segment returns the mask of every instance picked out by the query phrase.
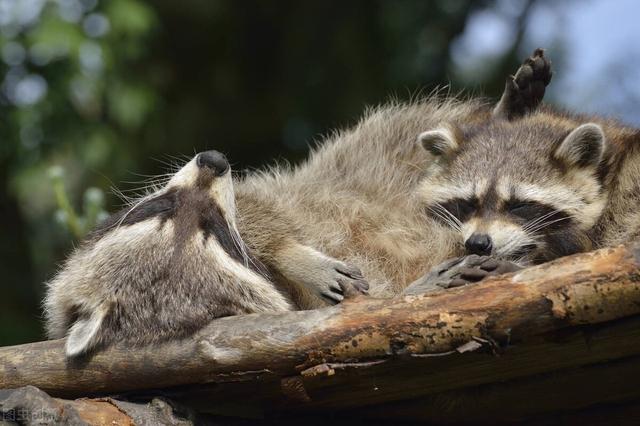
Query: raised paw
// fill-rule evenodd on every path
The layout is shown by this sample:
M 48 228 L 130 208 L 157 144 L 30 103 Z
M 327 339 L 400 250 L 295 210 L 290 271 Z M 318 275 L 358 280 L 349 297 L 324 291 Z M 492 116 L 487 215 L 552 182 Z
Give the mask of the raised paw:
M 519 68 L 515 75 L 508 77 L 505 85 L 505 89 L 501 98 L 494 110 L 494 116 L 505 118 L 511 120 L 527 114 L 535 110 L 543 99 L 546 87 L 550 83 L 552 76 L 551 63 L 544 55 L 544 50 L 539 48 L 534 51 L 532 56 L 526 59 Z
M 487 256 L 471 255 L 469 256 L 449 260 L 439 265 L 426 275 L 408 286 L 402 294 L 409 295 L 420 294 L 436 290 L 457 287 L 480 281 L 487 277 L 515 271 L 521 269 L 521 267 L 512 262 Z

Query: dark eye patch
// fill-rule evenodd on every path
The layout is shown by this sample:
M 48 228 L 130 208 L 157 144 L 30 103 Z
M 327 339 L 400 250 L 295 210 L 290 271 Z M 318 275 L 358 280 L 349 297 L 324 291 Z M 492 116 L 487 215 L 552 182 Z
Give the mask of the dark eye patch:
M 243 254 L 240 248 L 240 244 L 245 244 L 234 240 L 231 229 L 220 208 L 217 204 L 212 203 L 201 208 L 199 223 L 199 227 L 203 231 L 204 241 L 212 237 L 216 240 L 227 254 L 234 259 L 242 264 L 246 263 L 244 255 L 248 257 L 247 267 L 261 275 L 267 280 L 271 280 L 266 267 L 245 247 L 246 252 Z M 240 239 L 239 234 L 236 238 Z
M 160 217 L 163 221 L 172 217 L 174 213 L 177 201 L 177 191 L 172 189 L 162 194 L 144 201 L 134 207 L 136 208 L 127 207 L 112 215 L 94 229 L 89 236 L 89 238 L 100 238 L 110 229 L 116 226 L 123 226 L 132 225 L 154 217 Z
M 539 225 L 542 226 L 546 223 L 549 223 L 548 227 L 565 226 L 569 220 L 569 216 L 565 213 L 545 204 L 533 201 L 526 201 L 515 199 L 511 199 L 506 203 L 505 208 L 508 213 L 527 222 L 530 222 L 534 220 L 540 220 Z
M 446 217 L 450 215 L 454 217 L 460 222 L 464 222 L 468 220 L 478 208 L 478 200 L 474 198 L 470 200 L 460 198 L 456 198 L 446 202 L 440 203 L 429 208 L 430 215 L 436 219 L 443 220 L 443 216 Z M 448 214 L 442 211 L 445 209 Z

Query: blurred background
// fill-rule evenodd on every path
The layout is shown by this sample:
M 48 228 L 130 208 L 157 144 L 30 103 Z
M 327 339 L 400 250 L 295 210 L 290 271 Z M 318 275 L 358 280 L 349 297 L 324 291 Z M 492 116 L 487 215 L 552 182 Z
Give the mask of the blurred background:
M 249 170 L 280 160 L 298 161 L 306 156 L 309 145 L 331 130 L 354 124 L 367 105 L 379 104 L 392 96 L 404 100 L 442 85 L 473 94 L 499 96 L 505 77 L 536 47 L 545 47 L 557 70 L 546 101 L 575 110 L 611 115 L 631 124 L 639 125 L 640 85 L 638 78 L 640 28 L 637 24 L 640 3 L 633 0 L 604 1 L 503 0 L 499 1 L 442 0 L 262 1 L 204 0 L 0 0 L 0 346 L 43 339 L 40 305 L 45 282 L 72 248 L 95 223 L 123 204 L 110 188 L 116 186 L 126 194 L 145 186 L 146 178 L 166 172 L 182 156 L 214 148 L 227 154 L 236 170 Z

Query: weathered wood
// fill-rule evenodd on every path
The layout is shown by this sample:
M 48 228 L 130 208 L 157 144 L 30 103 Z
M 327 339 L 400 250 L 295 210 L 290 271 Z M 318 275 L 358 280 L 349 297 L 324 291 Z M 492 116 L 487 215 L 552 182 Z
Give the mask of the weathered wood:
M 222 383 L 180 388 L 166 394 L 169 398 L 183 402 L 199 411 L 212 411 L 218 414 L 235 415 L 239 413 L 254 416 L 278 415 L 289 417 L 295 414 L 320 417 L 325 413 L 339 413 L 340 418 L 349 414 L 359 418 L 382 419 L 392 417 L 383 415 L 388 405 L 390 414 L 397 408 L 408 414 L 402 418 L 463 420 L 464 413 L 474 413 L 474 418 L 499 419 L 517 412 L 527 413 L 533 407 L 540 413 L 557 411 L 559 403 L 569 410 L 578 410 L 595 401 L 627 401 L 630 389 L 635 392 L 635 398 L 640 400 L 640 388 L 632 381 L 622 383 L 628 377 L 635 377 L 634 363 L 623 374 L 616 364 L 620 361 L 640 358 L 640 317 L 636 316 L 592 326 L 572 327 L 529 338 L 501 348 L 496 356 L 488 346 L 478 350 L 432 357 L 397 356 L 380 363 L 356 363 L 324 364 L 306 371 L 300 378 L 309 400 L 302 401 L 284 397 L 278 379 L 232 383 Z M 520 383 L 552 383 L 542 380 L 547 376 L 570 377 L 573 370 L 585 369 L 599 365 L 604 374 L 580 376 L 585 380 L 573 389 L 585 388 L 559 399 L 563 387 L 550 388 L 544 392 L 532 392 Z M 492 398 L 489 388 L 497 395 L 506 394 L 523 402 L 502 409 L 498 397 Z
M 411 366 L 421 365 L 417 371 L 437 362 L 441 357 L 425 356 L 449 353 L 456 357 L 459 351 L 474 349 L 474 341 L 485 347 L 513 342 L 531 341 L 532 337 L 567 327 L 601 323 L 640 314 L 640 245 L 628 245 L 565 258 L 513 274 L 492 278 L 479 284 L 428 295 L 379 300 L 362 298 L 321 310 L 224 318 L 216 320 L 192 338 L 151 347 L 133 349 L 125 346 L 115 346 L 81 362 L 66 363 L 62 340 L 0 348 L 0 388 L 34 385 L 55 396 L 85 396 L 89 393 L 109 393 L 189 385 L 220 383 L 220 389 L 249 396 L 247 389 L 258 388 L 294 405 L 315 404 L 316 390 L 333 381 L 332 372 L 348 369 L 366 374 L 400 358 L 413 358 Z M 405 398 L 408 391 L 399 388 L 396 381 L 396 388 L 379 389 L 380 401 Z M 638 340 L 634 340 L 630 348 L 620 350 L 637 354 Z M 484 377 L 479 383 L 489 383 L 492 377 Z

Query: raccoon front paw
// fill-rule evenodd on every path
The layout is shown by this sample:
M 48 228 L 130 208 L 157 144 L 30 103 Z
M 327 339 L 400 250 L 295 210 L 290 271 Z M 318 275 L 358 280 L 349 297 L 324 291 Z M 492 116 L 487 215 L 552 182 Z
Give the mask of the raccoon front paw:
M 539 48 L 534 51 L 532 56 L 526 59 L 519 68 L 514 76 L 508 76 L 504 91 L 500 101 L 494 111 L 494 115 L 501 116 L 509 120 L 515 118 L 528 114 L 536 109 L 544 97 L 546 86 L 550 83 L 552 76 L 551 63 L 544 55 L 544 50 Z
M 323 277 L 322 282 L 317 282 L 316 286 L 319 290 L 319 295 L 326 301 L 332 304 L 336 304 L 346 299 L 362 294 L 368 294 L 369 285 L 362 273 L 357 267 L 343 263 L 337 260 L 331 259 L 326 270 L 317 275 Z
M 487 256 L 471 255 L 465 257 L 457 258 L 446 261 L 434 268 L 428 274 L 409 285 L 402 294 L 407 295 L 413 295 L 425 293 L 440 289 L 444 289 L 458 287 L 468 284 L 478 282 L 487 277 L 516 271 L 522 268 L 512 262 Z
M 321 252 L 309 246 L 298 244 L 292 244 L 277 252 L 275 268 L 289 283 L 297 288 L 296 292 L 299 296 L 298 304 L 307 309 L 338 303 L 349 297 L 359 294 L 366 294 L 369 286 L 360 270 L 356 267 L 328 256 Z

